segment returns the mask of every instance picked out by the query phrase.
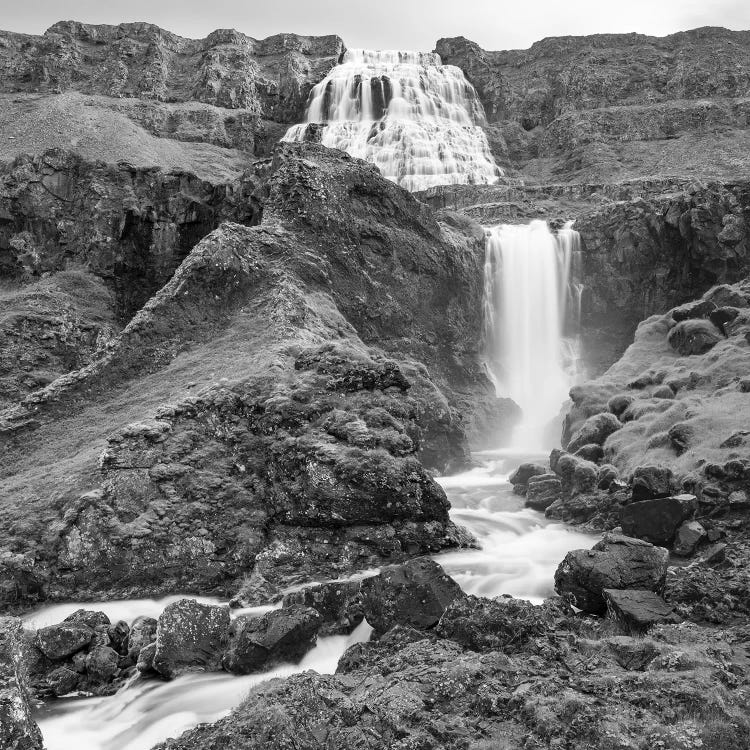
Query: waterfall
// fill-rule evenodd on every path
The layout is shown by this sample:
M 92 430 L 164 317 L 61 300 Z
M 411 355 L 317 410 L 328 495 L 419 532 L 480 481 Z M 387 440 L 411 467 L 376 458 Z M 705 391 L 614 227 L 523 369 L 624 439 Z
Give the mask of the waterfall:
M 385 177 L 412 191 L 444 184 L 493 184 L 501 174 L 491 154 L 484 130 L 485 114 L 474 89 L 458 67 L 443 64 L 436 53 L 348 50 L 343 60 L 311 91 L 305 123 L 291 127 L 282 140 L 297 141 L 320 139 L 324 146 L 341 149 L 377 165 Z M 324 124 L 322 128 L 312 127 L 314 123 Z
M 576 266 L 580 261 L 580 238 L 570 222 L 554 236 L 546 222 L 537 220 L 527 225 L 501 225 L 487 230 L 484 276 L 484 315 L 486 364 L 500 396 L 511 398 L 522 409 L 522 419 L 513 436 L 515 448 L 539 449 L 549 447 L 549 428 L 566 398 L 578 370 L 577 330 L 580 317 L 580 286 L 570 281 L 578 275 Z

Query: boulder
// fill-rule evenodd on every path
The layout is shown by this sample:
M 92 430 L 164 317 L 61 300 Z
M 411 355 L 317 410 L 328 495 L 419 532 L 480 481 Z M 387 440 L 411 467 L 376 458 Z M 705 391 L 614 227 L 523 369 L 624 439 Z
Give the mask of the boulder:
M 454 599 L 448 606 L 437 625 L 436 631 L 441 637 L 450 639 L 473 651 L 505 651 L 520 650 L 530 639 L 542 636 L 557 629 L 561 620 L 574 616 L 573 610 L 561 600 L 549 600 L 541 606 L 526 601 L 503 596 L 490 599 L 471 595 Z
M 287 607 L 271 611 L 259 617 L 244 615 L 239 616 L 232 621 L 230 632 L 230 645 L 222 663 L 227 671 L 238 674 L 248 674 L 262 670 L 281 662 L 297 662 L 315 645 L 322 618 L 316 609 L 299 604 L 291 604 Z
M 692 517 L 697 507 L 697 501 L 695 496 L 686 494 L 671 497 L 646 500 L 629 504 L 623 507 L 620 516 L 620 523 L 624 534 L 651 542 L 653 544 L 669 546 L 673 542 L 677 531 L 681 524 Z
M 130 628 L 127 647 L 127 652 L 132 661 L 136 661 L 141 650 L 147 645 L 156 640 L 157 620 L 151 617 L 139 616 L 133 622 Z
M 96 683 L 108 683 L 117 675 L 119 671 L 118 667 L 119 655 L 114 649 L 106 646 L 97 646 L 89 651 L 86 657 L 85 663 L 85 667 L 88 679 Z
M 671 347 L 683 356 L 698 355 L 703 354 L 711 349 L 723 339 L 721 332 L 708 320 L 690 319 L 677 323 L 668 334 L 668 341 Z
M 348 582 L 332 582 L 306 588 L 286 595 L 283 600 L 282 606 L 286 608 L 292 605 L 303 605 L 315 609 L 321 616 L 322 622 L 318 632 L 320 636 L 339 634 L 347 634 L 351 632 L 361 623 L 364 618 L 359 582 L 352 581 Z
M 395 625 L 405 625 L 420 629 L 431 628 L 436 624 L 449 604 L 463 594 L 458 584 L 444 572 L 439 564 L 426 557 L 418 557 L 400 565 L 386 566 L 379 575 L 364 579 L 361 584 L 365 617 L 377 633 L 384 633 Z
M 559 477 L 554 474 L 544 474 L 532 477 L 528 483 L 525 503 L 526 507 L 543 512 L 553 503 L 561 497 L 562 491 L 562 483 Z
M 604 450 L 600 445 L 594 444 L 587 444 L 575 451 L 574 455 L 596 464 L 597 464 L 604 458 Z
M 561 477 L 563 494 L 571 495 L 590 492 L 596 488 L 598 479 L 598 467 L 593 463 L 575 455 L 563 454 L 558 459 L 555 466 L 555 472 Z
M 631 482 L 633 500 L 637 501 L 668 496 L 673 492 L 676 486 L 672 472 L 668 467 L 651 465 L 638 466 L 634 471 Z
M 154 641 L 144 646 L 143 646 L 138 654 L 137 659 L 136 668 L 138 672 L 147 674 L 155 671 L 154 666 L 154 658 L 156 651 L 156 641 Z
M 82 677 L 80 673 L 65 666 L 61 666 L 54 669 L 46 675 L 46 689 L 57 697 L 67 695 L 75 691 L 78 687 Z
M 674 554 L 687 557 L 694 553 L 699 543 L 707 536 L 707 532 L 701 523 L 697 521 L 686 521 L 681 524 L 677 530 L 674 545 Z
M 110 626 L 110 619 L 104 612 L 79 609 L 64 619 L 64 623 L 77 623 L 84 624 L 93 629 L 101 625 Z
M 18 618 L 2 617 L 0 621 L 0 748 L 11 750 L 43 750 L 43 740 L 39 729 L 32 717 L 25 680 L 25 671 L 21 666 L 23 644 L 22 623 Z
M 702 300 L 688 303 L 672 310 L 671 314 L 674 321 L 679 323 L 687 320 L 704 318 L 708 317 L 711 313 L 717 309 L 717 304 L 710 300 Z
M 611 464 L 605 464 L 601 466 L 600 465 L 597 480 L 597 484 L 598 488 L 605 490 L 609 489 L 612 485 L 619 477 L 619 473 L 615 466 Z
M 635 397 L 629 394 L 622 393 L 611 397 L 607 403 L 607 407 L 610 412 L 619 418 L 628 407 L 635 401 Z
M 107 631 L 111 647 L 121 655 L 126 655 L 128 650 L 129 636 L 129 625 L 124 621 L 121 620 L 116 623 L 110 625 Z
M 548 470 L 541 464 L 528 462 L 520 465 L 510 476 L 508 481 L 513 485 L 527 485 L 529 481 L 532 477 L 546 474 Z
M 87 625 L 76 621 L 71 621 L 45 627 L 38 630 L 36 635 L 35 642 L 40 651 L 48 658 L 54 660 L 62 660 L 87 647 L 94 637 L 94 630 Z
M 576 550 L 568 553 L 555 572 L 555 589 L 559 594 L 568 596 L 576 607 L 591 614 L 605 614 L 606 604 L 603 593 L 605 589 L 630 589 L 635 588 L 651 590 L 659 593 L 663 592 L 666 579 L 669 554 L 667 550 L 639 539 L 613 534 L 607 534 L 590 550 Z
M 215 671 L 220 669 L 221 661 L 228 642 L 230 619 L 228 607 L 201 604 L 192 599 L 183 599 L 167 606 L 158 619 L 156 635 L 156 646 L 153 662 L 153 668 L 167 679 L 171 679 L 186 671 Z
M 572 453 L 587 445 L 594 444 L 599 446 L 603 445 L 607 438 L 622 427 L 620 420 L 613 414 L 609 412 L 603 412 L 588 418 L 572 437 L 567 446 L 567 450 Z
M 657 594 L 650 590 L 634 589 L 605 589 L 603 593 L 606 602 L 607 618 L 618 624 L 623 631 L 629 634 L 643 634 L 651 627 L 657 624 L 676 623 L 680 621 L 670 606 Z

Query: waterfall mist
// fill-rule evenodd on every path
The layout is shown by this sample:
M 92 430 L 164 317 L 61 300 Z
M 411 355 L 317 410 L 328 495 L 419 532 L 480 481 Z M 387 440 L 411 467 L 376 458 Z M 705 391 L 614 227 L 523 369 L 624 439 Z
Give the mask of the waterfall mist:
M 316 123 L 324 125 L 319 137 L 324 146 L 340 149 L 376 164 L 385 177 L 412 191 L 421 190 L 441 184 L 493 184 L 501 174 L 491 154 L 485 133 L 480 126 L 485 120 L 484 111 L 474 89 L 459 68 L 443 64 L 436 53 L 348 50 L 342 63 L 334 68 L 311 92 L 305 123 L 291 127 L 283 140 L 298 141 L 317 139 L 309 125 Z
M 570 281 L 576 277 L 575 266 L 579 261 L 580 237 L 569 223 L 555 235 L 544 221 L 538 220 L 526 225 L 501 225 L 488 229 L 484 273 L 484 313 L 486 362 L 488 370 L 495 383 L 498 395 L 512 399 L 522 409 L 522 417 L 512 436 L 513 447 L 537 450 L 552 447 L 560 436 L 552 434 L 553 420 L 558 415 L 578 372 L 578 343 L 576 334 L 580 315 L 580 287 Z

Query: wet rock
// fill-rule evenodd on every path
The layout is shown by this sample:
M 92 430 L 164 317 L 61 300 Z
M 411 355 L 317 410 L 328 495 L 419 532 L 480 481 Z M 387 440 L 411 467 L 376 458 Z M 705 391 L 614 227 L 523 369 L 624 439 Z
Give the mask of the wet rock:
M 0 619 L 0 747 L 9 750 L 43 750 L 43 740 L 38 727 L 32 717 L 25 680 L 26 671 L 23 665 L 23 638 L 21 621 L 16 618 L 4 617 Z
M 123 655 L 127 654 L 130 628 L 126 622 L 121 620 L 109 627 L 107 632 L 110 644 L 118 654 Z
M 686 521 L 678 527 L 673 550 L 675 554 L 686 557 L 692 555 L 701 541 L 707 536 L 706 531 L 702 524 L 697 521 Z
M 448 605 L 463 593 L 457 583 L 445 573 L 439 564 L 428 558 L 419 557 L 400 565 L 386 566 L 379 575 L 364 579 L 361 584 L 365 617 L 377 633 L 384 633 L 395 625 L 405 625 L 420 629 L 431 628 L 437 623 Z
M 64 619 L 64 622 L 79 623 L 86 625 L 94 630 L 97 626 L 104 625 L 110 625 L 110 619 L 104 612 L 79 609 Z
M 153 668 L 167 679 L 171 679 L 186 671 L 215 671 L 220 668 L 221 660 L 228 642 L 230 618 L 228 607 L 201 604 L 192 599 L 184 599 L 167 606 L 158 619 L 156 638 L 156 648 L 153 660 Z
M 719 330 L 709 321 L 691 319 L 679 323 L 669 332 L 668 339 L 670 346 L 683 356 L 698 355 L 703 354 L 711 349 L 723 339 Z
M 527 485 L 529 481 L 532 477 L 547 474 L 547 469 L 540 463 L 522 463 L 510 476 L 508 481 L 513 485 Z
M 298 604 L 292 604 L 287 607 L 269 612 L 259 617 L 241 615 L 234 619 L 231 624 L 229 649 L 223 659 L 222 665 L 227 671 L 238 674 L 247 674 L 260 671 L 280 662 L 298 662 L 316 643 L 318 630 L 323 619 L 316 609 Z
M 681 524 L 692 517 L 697 507 L 697 501 L 694 495 L 685 494 L 666 498 L 658 498 L 632 503 L 624 507 L 621 512 L 620 521 L 624 534 L 642 539 L 657 545 L 671 545 Z
M 117 675 L 119 671 L 118 667 L 119 655 L 114 649 L 106 646 L 99 646 L 90 651 L 86 656 L 85 667 L 87 675 L 92 682 L 99 683 L 108 683 Z
M 131 660 L 137 660 L 140 652 L 143 648 L 156 640 L 157 622 L 155 618 L 143 616 L 139 616 L 133 622 L 129 632 L 127 653 Z
M 75 691 L 78 687 L 81 677 L 80 673 L 65 666 L 61 666 L 51 671 L 46 677 L 46 685 L 48 690 L 58 697 L 69 694 Z
M 637 501 L 668 496 L 674 491 L 676 485 L 671 469 L 667 467 L 647 465 L 638 467 L 634 470 L 632 478 L 632 498 Z
M 675 322 L 681 322 L 687 320 L 704 318 L 708 317 L 711 313 L 717 309 L 717 305 L 712 300 L 702 300 L 688 303 L 673 309 L 671 315 Z
M 563 493 L 567 495 L 590 492 L 595 489 L 598 479 L 598 467 L 593 463 L 575 455 L 562 454 L 556 462 L 555 472 L 561 477 Z
M 606 601 L 607 611 L 607 618 L 618 624 L 626 633 L 635 634 L 645 633 L 649 628 L 655 625 L 676 623 L 680 621 L 672 608 L 657 594 L 650 590 L 624 589 L 605 589 L 603 593 Z
M 94 639 L 94 630 L 85 624 L 74 621 L 44 627 L 37 631 L 35 642 L 42 653 L 48 658 L 54 660 L 64 659 L 85 648 Z
M 592 444 L 584 445 L 573 454 L 593 463 L 598 464 L 602 459 L 604 455 L 604 450 L 600 445 Z
M 606 588 L 618 589 L 641 588 L 661 593 L 664 589 L 669 554 L 666 549 L 654 546 L 642 540 L 614 534 L 607 534 L 590 550 L 577 550 L 568 553 L 555 572 L 555 590 L 562 595 L 568 595 L 575 606 L 590 614 L 603 614 L 607 608 L 603 593 Z
M 561 497 L 562 489 L 562 483 L 559 477 L 554 474 L 543 474 L 531 478 L 527 486 L 525 505 L 535 510 L 544 511 L 557 500 Z
M 154 667 L 154 659 L 156 651 L 156 641 L 154 641 L 142 647 L 138 655 L 137 660 L 136 667 L 138 671 L 143 674 L 148 674 L 156 671 Z
M 572 437 L 567 446 L 569 452 L 574 453 L 584 446 L 592 444 L 602 446 L 609 436 L 621 428 L 622 424 L 614 414 L 608 412 L 604 412 L 588 418 Z
M 282 606 L 286 608 L 292 605 L 302 605 L 313 608 L 320 614 L 322 621 L 318 632 L 320 636 L 351 633 L 361 622 L 364 618 L 359 582 L 333 582 L 310 587 L 288 594 L 284 597 Z

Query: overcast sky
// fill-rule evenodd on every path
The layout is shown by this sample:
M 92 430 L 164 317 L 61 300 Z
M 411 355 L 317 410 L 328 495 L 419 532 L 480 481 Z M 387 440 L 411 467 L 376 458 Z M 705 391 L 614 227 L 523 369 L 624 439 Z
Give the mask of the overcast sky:
M 40 34 L 57 20 L 77 20 L 93 23 L 117 23 L 129 21 L 149 21 L 186 37 L 200 38 L 216 28 L 234 28 L 258 39 L 281 31 L 305 34 L 339 34 L 350 47 L 413 49 L 423 51 L 431 50 L 439 37 L 463 35 L 492 50 L 523 48 L 546 36 L 634 31 L 657 35 L 708 25 L 723 26 L 734 29 L 750 29 L 750 0 L 525 0 L 85 0 L 0 0 L 0 29 Z

